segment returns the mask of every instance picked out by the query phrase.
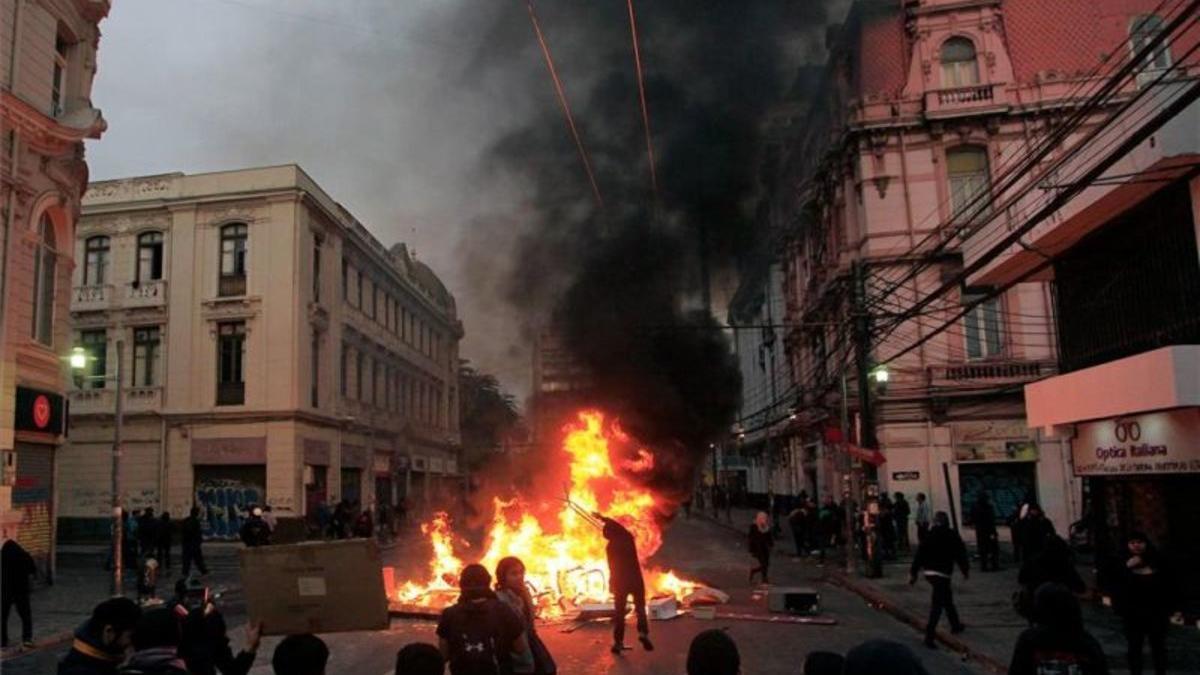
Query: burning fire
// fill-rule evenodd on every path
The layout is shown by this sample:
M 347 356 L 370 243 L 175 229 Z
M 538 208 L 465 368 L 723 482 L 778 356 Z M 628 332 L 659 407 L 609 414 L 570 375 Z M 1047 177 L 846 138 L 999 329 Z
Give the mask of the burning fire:
M 526 582 L 543 615 L 559 616 L 585 604 L 610 602 L 604 538 L 599 530 L 566 502 L 567 490 L 551 526 L 543 527 L 530 504 L 521 497 L 493 500 L 493 514 L 482 555 L 472 556 L 492 572 L 502 558 L 514 555 L 526 565 Z M 567 426 L 562 448 L 570 463 L 569 493 L 571 501 L 587 512 L 599 512 L 622 523 L 634 536 L 643 563 L 661 547 L 662 532 L 655 520 L 656 497 L 649 491 L 633 484 L 624 475 L 642 473 L 654 468 L 654 454 L 640 448 L 629 458 L 616 462 L 622 472 L 615 471 L 610 445 L 629 446 L 633 441 L 613 422 L 606 427 L 603 413 L 591 410 L 579 413 L 577 421 Z M 429 563 L 429 579 L 423 583 L 408 582 L 399 586 L 396 599 L 405 604 L 429 607 L 446 605 L 457 597 L 457 575 L 465 563 L 458 552 L 468 544 L 454 533 L 448 514 L 440 513 L 420 528 L 433 547 L 433 556 Z M 643 567 L 649 596 L 672 595 L 679 600 L 699 586 L 679 577 L 672 572 Z

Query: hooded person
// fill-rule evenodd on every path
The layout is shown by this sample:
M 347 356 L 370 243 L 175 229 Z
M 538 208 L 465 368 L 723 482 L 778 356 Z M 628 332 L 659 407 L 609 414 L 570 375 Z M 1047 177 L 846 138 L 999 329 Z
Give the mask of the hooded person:
M 181 627 L 175 612 L 167 608 L 160 608 L 143 613 L 133 631 L 132 640 L 135 651 L 130 657 L 128 662 L 117 671 L 123 675 L 188 675 L 187 665 L 177 651 L 181 641 Z
M 1070 673 L 1078 675 L 1107 675 L 1106 657 L 1098 642 L 1084 628 L 1079 601 L 1066 586 L 1058 583 L 1047 583 L 1040 586 L 1035 593 L 1033 610 L 1034 626 L 1023 631 L 1018 638 L 1008 672 L 1009 675 L 1038 675 L 1042 673 Z
M 478 564 L 470 564 L 464 567 L 459 580 L 461 592 L 457 602 L 443 610 L 436 630 L 439 640 L 439 649 L 450 666 L 450 675 L 506 675 L 512 672 L 512 654 L 522 655 L 528 652 L 529 647 L 522 621 L 513 610 L 499 600 L 491 589 L 491 577 L 486 568 Z
M 925 633 L 925 646 L 931 649 L 936 648 L 935 638 L 937 625 L 944 610 L 949 620 L 952 633 L 960 633 L 966 628 L 961 621 L 954 603 L 951 582 L 951 576 L 956 565 L 961 571 L 964 580 L 969 577 L 969 565 L 965 546 L 959 534 L 949 526 L 949 516 L 940 510 L 934 517 L 934 526 L 919 545 L 910 570 L 910 584 L 915 584 L 918 572 L 922 572 L 926 580 L 931 586 L 931 607 Z
M 141 610 L 133 600 L 121 597 L 103 601 L 95 607 L 90 618 L 76 629 L 71 648 L 59 663 L 57 670 L 58 675 L 114 675 L 132 642 L 132 634 L 141 616 Z
M 735 642 L 724 630 L 710 629 L 696 635 L 689 647 L 686 664 L 687 675 L 738 675 L 740 671 L 740 654 Z
M 602 533 L 606 540 L 606 554 L 609 570 L 609 584 L 614 600 L 612 653 L 619 654 L 624 650 L 625 614 L 629 595 L 633 596 L 639 641 L 648 652 L 655 649 L 648 636 L 649 628 L 644 580 L 633 535 L 621 523 L 595 512 L 594 516 L 602 522 Z
M 181 624 L 181 640 L 179 654 L 184 660 L 191 675 L 214 675 L 218 671 L 225 675 L 247 675 L 254 663 L 260 643 L 262 623 L 251 621 L 246 626 L 246 646 L 235 656 L 232 651 L 226 623 L 223 615 L 211 600 L 209 589 L 196 579 L 179 579 L 176 584 L 174 600 L 170 606 Z
M 850 650 L 845 656 L 842 672 L 843 675 L 928 675 L 927 671 L 913 652 L 904 645 L 888 640 L 876 639 L 867 641 Z

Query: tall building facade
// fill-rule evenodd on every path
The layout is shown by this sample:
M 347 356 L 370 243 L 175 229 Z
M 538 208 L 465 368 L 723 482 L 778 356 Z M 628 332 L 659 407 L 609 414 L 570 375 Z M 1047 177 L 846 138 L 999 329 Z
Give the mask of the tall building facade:
M 783 253 L 788 352 L 803 445 L 816 448 L 826 474 L 838 474 L 837 443 L 825 443 L 845 407 L 849 437 L 877 445 L 888 461 L 874 476 L 880 490 L 927 493 L 937 509 L 954 510 L 970 526 L 970 507 L 982 491 L 990 495 L 1001 519 L 1009 517 L 1026 497 L 1039 501 L 1062 534 L 1083 515 L 1081 483 L 1073 468 L 1070 441 L 1029 423 L 1022 386 L 1055 374 L 1059 367 L 1055 296 L 1050 274 L 1035 275 L 1001 287 L 984 278 L 955 283 L 973 254 L 967 251 L 974 224 L 985 219 L 1016 228 L 1026 214 L 992 197 L 1013 179 L 1011 166 L 1064 124 L 1103 81 L 1105 67 L 1119 68 L 1155 32 L 1154 1 L 992 0 L 860 0 L 852 5 L 846 21 L 829 35 L 826 72 L 808 96 L 815 102 L 802 118 L 803 133 L 780 154 L 763 226 L 788 235 Z M 1085 137 L 1117 103 L 1085 113 L 1070 140 Z M 870 378 L 860 401 L 859 373 L 873 370 L 886 363 L 886 377 Z M 1062 188 L 1047 181 L 1040 195 Z M 1130 84 L 1121 95 L 1132 96 L 1137 84 Z
M 109 0 L 0 0 L 0 307 L 0 526 L 28 549 L 44 572 L 53 569 L 54 527 L 58 489 L 55 466 L 67 433 L 65 356 L 70 347 L 68 303 L 72 270 L 74 233 L 88 176 L 83 140 L 99 138 L 107 124 L 90 100 L 100 34 L 98 26 L 111 9 Z
M 400 243 L 388 249 L 296 165 L 190 175 L 171 174 L 92 183 L 74 243 L 79 261 L 72 282 L 72 338 L 90 355 L 89 370 L 71 393 L 73 426 L 70 446 L 62 451 L 59 474 L 73 489 L 61 499 L 59 524 L 63 539 L 92 539 L 104 533 L 116 405 L 115 377 L 120 362 L 124 416 L 123 492 L 129 508 L 153 507 L 180 516 L 194 504 L 202 508 L 208 537 L 235 537 L 248 504 L 270 504 L 282 519 L 312 516 L 320 502 L 357 501 L 365 508 L 407 500 L 417 505 L 460 486 L 457 385 L 458 343 L 463 334 L 454 299 L 436 275 Z

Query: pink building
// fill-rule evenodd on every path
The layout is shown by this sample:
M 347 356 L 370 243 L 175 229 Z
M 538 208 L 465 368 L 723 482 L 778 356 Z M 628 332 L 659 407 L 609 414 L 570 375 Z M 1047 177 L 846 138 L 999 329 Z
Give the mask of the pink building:
M 1153 16 L 1156 0 L 859 0 L 829 40 L 829 61 L 800 140 L 785 150 L 770 208 L 770 225 L 789 234 L 785 251 L 786 345 L 801 415 L 792 423 L 793 451 L 825 458 L 814 490 L 840 490 L 837 451 L 824 445 L 822 430 L 838 424 L 843 375 L 847 384 L 850 427 L 873 427 L 887 462 L 878 472 L 878 487 L 889 492 L 927 493 L 938 511 L 953 509 L 970 526 L 970 508 L 981 491 L 991 495 L 999 519 L 1007 518 L 1026 495 L 1038 500 L 1062 535 L 1083 513 L 1081 481 L 1073 467 L 1070 438 L 1029 423 L 1023 387 L 1057 373 L 1059 358 L 1052 274 L 1032 275 L 990 297 L 1004 280 L 1001 275 L 962 273 L 988 251 L 979 233 L 1011 230 L 1022 223 L 1029 200 L 1008 204 L 1001 198 L 1094 129 L 1172 56 L 1160 52 L 1111 100 L 1091 108 L 1042 161 L 1016 172 L 1031 152 L 1059 132 L 1098 87 L 1168 25 L 1172 16 Z M 874 383 L 872 420 L 861 420 L 855 375 L 855 317 L 868 315 L 872 364 L 887 364 L 887 383 Z M 1045 179 L 1030 191 L 1044 197 L 1062 188 Z M 1168 48 L 1182 54 L 1197 38 L 1193 33 Z M 1012 253 L 1023 262 L 1037 253 Z

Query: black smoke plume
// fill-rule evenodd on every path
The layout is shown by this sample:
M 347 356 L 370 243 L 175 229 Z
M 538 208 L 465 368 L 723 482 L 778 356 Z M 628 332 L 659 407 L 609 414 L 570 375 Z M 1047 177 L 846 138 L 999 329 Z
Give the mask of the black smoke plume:
M 826 24 L 825 1 L 743 0 L 639 0 L 636 6 L 659 189 L 652 192 L 626 4 L 618 0 L 560 0 L 537 3 L 537 12 L 565 86 L 604 201 L 602 209 L 595 203 L 575 145 L 568 133 L 526 13 L 506 12 L 489 33 L 489 52 L 476 58 L 477 75 L 485 78 L 490 68 L 524 67 L 537 75 L 530 92 L 542 103 L 531 118 L 489 148 L 485 169 L 517 178 L 528 194 L 515 237 L 515 259 L 503 284 L 509 301 L 525 312 L 533 331 L 548 326 L 563 337 L 575 357 L 590 370 L 593 384 L 584 399 L 618 416 L 624 429 L 665 457 L 651 483 L 686 490 L 696 458 L 735 419 L 741 379 L 727 338 L 703 300 L 702 250 L 713 274 L 736 267 L 740 255 L 753 248 L 757 234 L 753 216 L 759 194 L 764 131 L 769 110 L 787 89 L 800 60 L 810 56 Z

